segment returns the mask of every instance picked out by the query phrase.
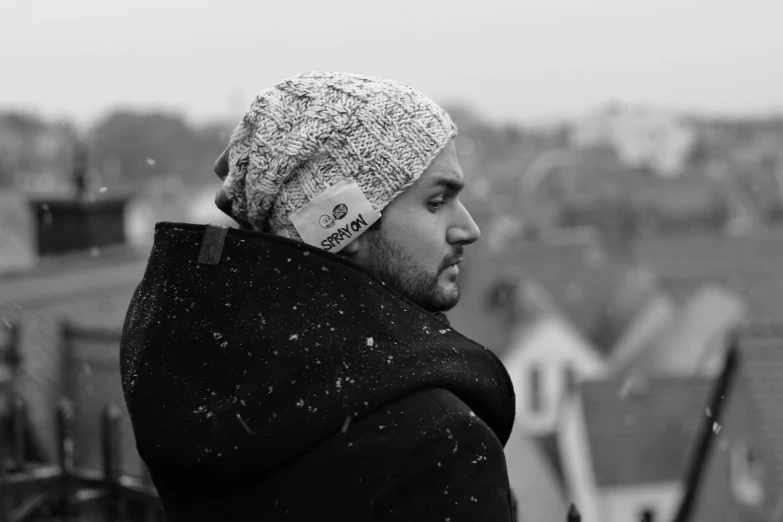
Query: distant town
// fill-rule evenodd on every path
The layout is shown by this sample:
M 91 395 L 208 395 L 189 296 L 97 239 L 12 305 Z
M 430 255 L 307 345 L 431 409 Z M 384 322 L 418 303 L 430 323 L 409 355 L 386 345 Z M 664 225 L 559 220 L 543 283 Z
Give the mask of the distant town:
M 517 421 L 505 453 L 521 520 L 564 521 L 572 504 L 578 507 L 584 522 L 757 520 L 774 521 L 783 516 L 783 409 L 780 404 L 783 363 L 783 328 L 777 324 L 783 300 L 783 117 L 726 120 L 669 113 L 612 103 L 576 121 L 544 129 L 492 124 L 465 105 L 448 108 L 461 130 L 456 145 L 467 180 L 464 202 L 483 231 L 480 243 L 466 249 L 461 276 L 463 300 L 449 315 L 454 328 L 488 347 L 505 362 L 517 393 Z M 85 131 L 23 113 L 0 113 L 0 399 L 0 413 L 9 413 L 16 399 L 25 403 L 27 424 L 4 440 L 24 441 L 25 459 L 56 462 L 60 443 L 54 411 L 63 396 L 75 403 L 74 459 L 79 467 L 101 468 L 99 420 L 107 403 L 118 407 L 123 473 L 144 482 L 145 470 L 137 456 L 118 378 L 119 335 L 130 297 L 144 270 L 156 221 L 232 224 L 212 203 L 220 182 L 211 167 L 231 136 L 232 124 L 193 125 L 178 114 L 117 111 Z

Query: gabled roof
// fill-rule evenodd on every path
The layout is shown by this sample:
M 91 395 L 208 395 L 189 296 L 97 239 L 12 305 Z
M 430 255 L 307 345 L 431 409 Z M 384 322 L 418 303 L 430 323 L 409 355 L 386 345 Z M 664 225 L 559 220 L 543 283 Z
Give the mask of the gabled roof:
M 499 355 L 507 348 L 512 332 L 523 318 L 505 309 L 493 308 L 490 301 L 491 292 L 501 284 L 516 290 L 527 278 L 544 279 L 543 285 L 555 279 L 562 286 L 565 276 L 578 273 L 585 260 L 586 245 L 582 244 L 549 245 L 539 242 L 516 241 L 509 244 L 499 252 L 492 252 L 488 249 L 478 246 L 466 248 L 460 276 L 462 295 L 459 305 L 447 315 L 456 329 L 483 344 Z
M 694 444 L 697 431 L 701 426 L 708 393 L 713 381 L 700 377 L 656 377 L 641 380 L 632 378 L 584 382 L 580 388 L 588 442 L 596 482 L 599 487 L 617 486 L 675 481 L 682 478 L 687 458 Z
M 729 402 L 734 387 L 733 383 L 741 379 L 755 414 L 757 434 L 765 460 L 765 466 L 769 468 L 776 481 L 776 491 L 783 491 L 783 404 L 781 400 L 783 392 L 783 326 L 772 323 L 752 323 L 737 334 L 737 340 L 731 347 L 717 385 L 710 399 L 711 418 L 702 418 L 698 445 L 690 460 L 685 488 L 685 493 L 675 520 L 679 522 L 688 521 L 695 497 L 698 493 L 702 475 L 714 445 L 713 424 L 722 422 L 723 406 Z
M 516 241 L 509 244 L 500 252 L 492 252 L 487 249 L 475 248 L 466 249 L 461 278 L 462 296 L 460 304 L 448 315 L 456 329 L 483 344 L 500 355 L 508 346 L 510 333 L 522 318 L 513 317 L 501 310 L 490 310 L 487 296 L 501 282 L 517 288 L 526 281 L 535 281 L 552 299 L 560 313 L 584 335 L 590 339 L 597 329 L 606 325 L 606 315 L 614 296 L 613 292 L 626 268 L 623 262 L 602 252 L 599 246 L 591 242 L 557 243 L 553 244 L 539 241 Z
M 747 311 L 745 304 L 739 297 L 715 285 L 709 285 L 699 289 L 684 303 L 680 307 L 666 329 L 649 348 L 640 353 L 633 364 L 635 368 L 675 375 L 696 374 L 717 374 L 720 370 L 726 347 L 726 338 L 745 318 Z

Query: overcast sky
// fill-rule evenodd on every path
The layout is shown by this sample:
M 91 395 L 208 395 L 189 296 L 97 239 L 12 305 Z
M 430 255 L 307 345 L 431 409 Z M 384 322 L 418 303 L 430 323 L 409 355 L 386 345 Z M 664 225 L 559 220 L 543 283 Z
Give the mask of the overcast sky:
M 70 116 L 85 124 L 116 105 L 172 108 L 196 120 L 230 116 L 233 120 L 259 90 L 300 71 L 335 70 L 393 78 L 408 83 L 441 102 L 464 100 L 492 118 L 529 122 L 580 115 L 611 99 L 668 108 L 727 114 L 783 112 L 783 0 L 396 0 L 384 3 L 367 0 L 312 1 L 276 0 L 132 0 L 0 0 L 0 109 L 27 108 L 47 117 Z

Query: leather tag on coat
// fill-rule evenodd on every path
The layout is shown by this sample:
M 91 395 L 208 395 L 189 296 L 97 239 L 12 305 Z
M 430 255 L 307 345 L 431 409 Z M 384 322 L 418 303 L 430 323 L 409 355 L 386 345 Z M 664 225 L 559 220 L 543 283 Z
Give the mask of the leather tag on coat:
M 199 263 L 213 265 L 217 265 L 220 260 L 226 236 L 228 231 L 228 227 L 224 226 L 208 224 L 206 227 L 198 260 Z

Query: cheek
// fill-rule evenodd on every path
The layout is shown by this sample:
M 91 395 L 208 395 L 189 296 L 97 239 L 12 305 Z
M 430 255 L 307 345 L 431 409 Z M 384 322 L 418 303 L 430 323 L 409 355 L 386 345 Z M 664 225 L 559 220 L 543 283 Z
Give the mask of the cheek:
M 391 239 L 405 250 L 411 258 L 415 260 L 418 264 L 432 271 L 436 270 L 442 261 L 446 241 L 444 232 L 437 225 L 437 221 L 431 213 L 418 212 L 413 209 L 406 209 L 407 219 L 401 220 L 395 220 L 394 227 L 387 227 L 387 233 Z

